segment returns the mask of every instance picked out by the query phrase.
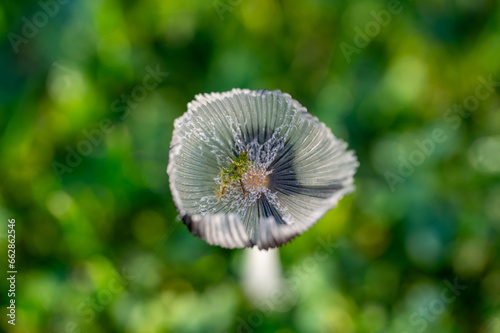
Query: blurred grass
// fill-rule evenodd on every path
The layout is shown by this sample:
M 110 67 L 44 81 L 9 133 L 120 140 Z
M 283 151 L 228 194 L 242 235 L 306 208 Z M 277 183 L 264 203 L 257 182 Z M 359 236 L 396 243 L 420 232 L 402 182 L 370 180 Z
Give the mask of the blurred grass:
M 355 26 L 363 30 L 374 18 L 370 12 L 388 9 L 384 1 L 167 1 L 72 1 L 56 6 L 57 12 L 28 39 L 24 27 L 45 9 L 36 1 L 10 2 L 0 4 L 0 88 L 0 216 L 5 226 L 8 218 L 16 218 L 17 264 L 17 325 L 11 328 L 6 319 L 6 283 L 2 282 L 2 330 L 12 332 L 277 332 L 500 332 L 500 265 L 499 260 L 500 196 L 498 159 L 500 120 L 498 87 L 467 117 L 459 117 L 457 129 L 445 117 L 446 111 L 475 93 L 479 76 L 500 80 L 500 9 L 497 1 L 401 1 L 402 11 L 348 61 L 340 48 L 341 43 L 355 44 Z M 284 273 L 302 269 L 321 239 L 339 241 L 340 246 L 314 269 L 298 276 L 297 303 L 288 312 L 261 312 L 248 301 L 241 289 L 241 252 L 212 247 L 192 236 L 176 218 L 165 171 L 173 123 L 186 109 L 186 104 L 198 93 L 229 90 L 234 87 L 283 90 L 298 100 L 356 151 L 361 165 L 356 176 L 357 192 L 345 198 L 312 229 L 280 250 Z M 387 171 L 398 175 L 399 157 L 407 158 L 419 148 L 414 141 L 431 139 L 433 129 L 441 129 L 448 138 L 392 191 L 385 177 Z M 142 98 L 137 87 L 142 87 L 149 68 L 157 68 L 169 74 Z M 90 152 L 58 179 L 53 162 L 68 166 L 68 149 Z M 468 287 L 451 302 L 443 303 L 440 292 L 456 279 Z M 81 144 L 96 130 L 102 136 L 88 148 Z M 12 33 L 27 39 L 13 48 Z M 3 227 L 0 245 L 5 249 L 7 228 Z M 105 134 L 102 121 L 110 126 Z

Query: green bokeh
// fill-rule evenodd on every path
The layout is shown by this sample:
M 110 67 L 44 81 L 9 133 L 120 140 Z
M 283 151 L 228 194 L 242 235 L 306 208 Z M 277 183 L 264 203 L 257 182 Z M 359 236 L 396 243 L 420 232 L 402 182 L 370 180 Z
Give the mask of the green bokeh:
M 211 0 L 207 1 L 70 1 L 44 0 L 0 3 L 0 207 L 2 267 L 0 332 L 282 332 L 385 332 L 389 333 L 420 332 L 500 332 L 500 98 L 498 84 L 484 85 L 484 80 L 500 81 L 500 4 L 494 0 L 344 1 Z M 198 93 L 229 90 L 235 87 L 254 89 L 279 89 L 292 95 L 355 150 L 361 164 L 355 179 L 357 189 L 309 231 L 280 249 L 283 273 L 293 284 L 286 311 L 267 311 L 255 306 L 242 290 L 244 251 L 209 246 L 195 237 L 178 220 L 165 172 L 174 120 L 185 112 L 187 103 Z M 16 218 L 16 326 L 7 324 L 7 219 Z M 326 259 L 317 260 L 314 253 L 323 242 L 336 242 Z M 455 291 L 448 283 L 465 286 Z

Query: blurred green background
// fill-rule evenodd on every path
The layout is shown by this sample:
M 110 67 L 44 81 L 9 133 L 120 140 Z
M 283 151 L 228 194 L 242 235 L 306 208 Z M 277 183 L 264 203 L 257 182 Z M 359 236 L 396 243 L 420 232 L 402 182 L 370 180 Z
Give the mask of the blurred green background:
M 500 132 L 500 31 L 500 4 L 494 0 L 352 1 L 223 0 L 69 1 L 9 1 L 0 3 L 0 167 L 1 267 L 7 267 L 7 218 L 16 219 L 16 326 L 8 325 L 6 269 L 2 269 L 0 330 L 11 332 L 409 332 L 500 332 Z M 244 251 L 213 248 L 190 234 L 176 216 L 165 172 L 174 120 L 185 112 L 187 103 L 198 93 L 229 90 L 234 87 L 283 90 L 293 96 L 355 150 L 361 165 L 355 177 L 356 192 L 346 197 L 313 228 L 279 250 L 284 277 L 293 282 L 286 309 L 263 310 L 250 301 L 242 289 Z M 323 242 L 336 244 L 325 259 L 318 260 L 314 253 Z

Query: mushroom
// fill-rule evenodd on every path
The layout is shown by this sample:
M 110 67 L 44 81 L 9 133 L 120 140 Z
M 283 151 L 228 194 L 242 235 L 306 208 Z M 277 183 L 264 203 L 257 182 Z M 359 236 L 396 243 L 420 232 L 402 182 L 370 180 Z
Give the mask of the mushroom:
M 234 89 L 228 92 L 197 95 L 194 101 L 188 103 L 188 111 L 175 121 L 167 168 L 172 196 L 180 217 L 193 234 L 210 244 L 228 248 L 243 248 L 257 246 L 260 250 L 281 246 L 310 228 L 346 194 L 354 190 L 353 176 L 359 164 L 353 152 L 346 150 L 346 143 L 336 138 L 328 128 L 289 95 L 280 91 Z

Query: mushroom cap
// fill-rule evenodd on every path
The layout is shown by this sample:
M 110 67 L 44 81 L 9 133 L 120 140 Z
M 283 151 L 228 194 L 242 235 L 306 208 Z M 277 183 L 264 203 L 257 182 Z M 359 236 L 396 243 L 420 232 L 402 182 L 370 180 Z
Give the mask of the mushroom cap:
M 335 207 L 341 197 L 354 190 L 353 176 L 359 164 L 353 152 L 346 150 L 346 143 L 336 138 L 328 128 L 289 95 L 280 91 L 234 89 L 228 92 L 197 95 L 194 101 L 188 103 L 188 111 L 175 121 L 167 168 L 172 196 L 180 217 L 193 234 L 210 244 L 228 248 L 243 248 L 257 245 L 260 250 L 281 246 L 310 228 L 329 210 Z M 237 176 L 240 180 L 228 182 L 223 194 L 216 195 L 216 190 L 221 184 L 221 170 L 243 154 L 247 154 L 250 167 L 245 174 Z

